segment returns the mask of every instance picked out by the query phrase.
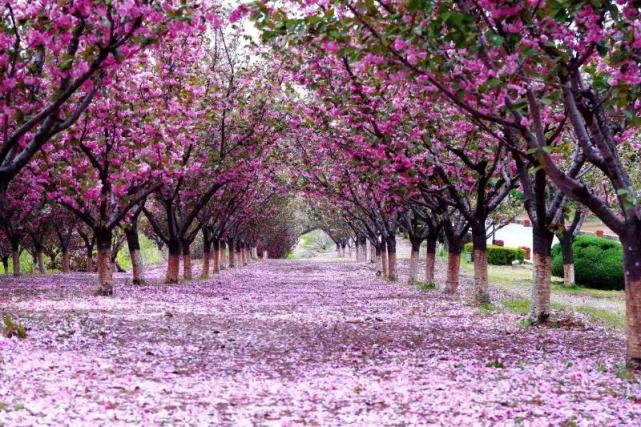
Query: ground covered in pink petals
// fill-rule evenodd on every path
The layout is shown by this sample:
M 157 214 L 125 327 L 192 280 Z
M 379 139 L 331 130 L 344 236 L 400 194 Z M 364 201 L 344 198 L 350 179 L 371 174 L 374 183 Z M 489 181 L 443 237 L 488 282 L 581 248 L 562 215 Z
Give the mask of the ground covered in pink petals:
M 328 424 L 512 424 L 522 421 L 536 425 L 620 425 L 641 423 L 641 385 L 621 369 L 624 341 L 598 326 L 567 322 L 544 328 L 521 327 L 519 316 L 507 313 L 486 313 L 436 291 L 424 291 L 375 279 L 366 264 L 296 261 L 266 261 L 206 281 L 182 285 L 116 286 L 114 298 L 90 296 L 93 277 L 82 274 L 1 279 L 0 294 L 3 309 L 28 328 L 26 340 L 0 338 L 0 425 L 119 424 Z

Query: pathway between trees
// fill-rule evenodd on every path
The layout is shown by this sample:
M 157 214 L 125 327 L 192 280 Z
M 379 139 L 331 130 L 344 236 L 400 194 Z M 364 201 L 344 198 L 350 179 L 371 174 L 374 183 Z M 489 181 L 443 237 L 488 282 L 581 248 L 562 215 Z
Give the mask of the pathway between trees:
M 211 280 L 183 285 L 116 286 L 114 298 L 90 296 L 91 276 L 82 274 L 1 279 L 0 296 L 4 309 L 29 328 L 27 340 L 0 340 L 0 425 L 56 424 L 84 422 L 93 425 L 134 424 L 280 424 L 284 422 L 326 424 L 471 423 L 480 419 L 490 423 L 523 420 L 554 424 L 638 423 L 641 418 L 641 386 L 625 376 L 617 366 L 623 362 L 623 342 L 599 327 L 561 322 L 556 328 L 523 328 L 517 315 L 505 313 L 486 313 L 436 291 L 422 291 L 400 284 L 389 284 L 374 278 L 368 264 L 309 261 L 261 261 L 235 271 L 228 271 Z

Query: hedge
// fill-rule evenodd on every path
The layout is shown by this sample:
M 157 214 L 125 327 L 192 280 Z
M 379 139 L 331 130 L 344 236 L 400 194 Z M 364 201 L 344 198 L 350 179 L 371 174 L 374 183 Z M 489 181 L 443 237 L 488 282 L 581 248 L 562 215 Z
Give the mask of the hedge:
M 580 235 L 573 242 L 575 279 L 578 284 L 590 288 L 609 290 L 624 290 L 623 251 L 622 246 L 619 242 L 588 235 Z M 561 247 L 559 242 L 552 247 L 552 274 L 563 278 L 563 263 Z
M 487 258 L 488 264 L 495 265 L 511 265 L 515 260 L 522 264 L 524 260 L 524 254 L 522 250 L 517 248 L 497 246 L 498 245 L 487 245 Z M 464 246 L 464 252 L 473 254 L 473 243 L 466 243 Z

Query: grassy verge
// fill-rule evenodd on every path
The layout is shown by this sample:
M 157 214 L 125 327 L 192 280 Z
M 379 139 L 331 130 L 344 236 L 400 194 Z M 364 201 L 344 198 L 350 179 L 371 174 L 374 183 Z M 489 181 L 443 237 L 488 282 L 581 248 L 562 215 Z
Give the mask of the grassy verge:
M 552 302 L 551 307 L 553 310 L 569 312 L 573 311 L 588 315 L 593 321 L 617 328 L 623 328 L 625 325 L 625 318 L 624 314 L 615 311 L 584 305 L 574 307 L 570 305 Z M 505 300 L 501 303 L 505 309 L 510 312 L 523 315 L 528 314 L 530 309 L 530 301 L 521 299 L 513 299 L 509 300 Z M 482 305 L 481 310 L 487 313 L 497 311 L 497 307 L 487 304 L 487 307 Z
M 155 243 L 142 234 L 139 234 L 139 238 L 142 258 L 144 265 L 150 265 L 159 263 L 163 260 L 161 251 L 157 247 Z M 132 265 L 130 255 L 126 245 L 117 253 L 117 260 L 120 266 L 127 270 L 131 269 Z

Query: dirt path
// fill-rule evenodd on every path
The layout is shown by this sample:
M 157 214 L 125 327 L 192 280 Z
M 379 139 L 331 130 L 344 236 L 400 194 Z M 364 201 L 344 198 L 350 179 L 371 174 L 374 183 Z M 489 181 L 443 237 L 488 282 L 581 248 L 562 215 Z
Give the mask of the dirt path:
M 362 425 L 511 423 L 526 420 L 536 424 L 637 424 L 641 418 L 641 386 L 619 370 L 624 342 L 601 327 L 569 324 L 560 328 L 520 328 L 518 316 L 506 313 L 485 313 L 435 291 L 423 291 L 374 279 L 368 263 L 315 261 L 262 261 L 236 271 L 227 271 L 212 280 L 181 285 L 117 286 L 115 298 L 90 296 L 92 278 L 84 274 L 33 277 L 0 282 L 0 299 L 3 309 L 29 328 L 27 340 L 0 339 L 0 425 L 131 425 L 208 425 L 280 425 L 285 424 Z

